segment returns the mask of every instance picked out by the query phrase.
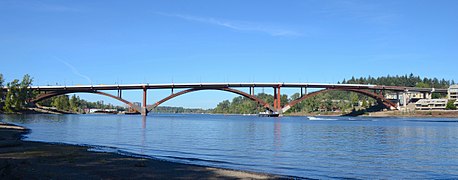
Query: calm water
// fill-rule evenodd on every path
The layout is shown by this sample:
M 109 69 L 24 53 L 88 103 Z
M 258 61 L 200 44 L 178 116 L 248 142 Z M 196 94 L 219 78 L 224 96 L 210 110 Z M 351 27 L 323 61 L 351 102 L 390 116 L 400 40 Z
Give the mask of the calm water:
M 91 145 L 96 146 L 96 150 L 138 154 L 180 162 L 219 167 L 312 178 L 352 178 L 371 179 L 375 178 L 390 179 L 406 178 L 410 179 L 425 178 L 458 178 L 458 119 L 417 119 L 385 118 L 314 118 L 310 121 L 305 117 L 264 118 L 252 116 L 192 115 L 163 115 L 151 114 L 147 117 L 120 115 L 48 115 L 0 116 L 1 121 L 12 122 L 32 129 L 32 133 L 27 136 L 27 140 Z

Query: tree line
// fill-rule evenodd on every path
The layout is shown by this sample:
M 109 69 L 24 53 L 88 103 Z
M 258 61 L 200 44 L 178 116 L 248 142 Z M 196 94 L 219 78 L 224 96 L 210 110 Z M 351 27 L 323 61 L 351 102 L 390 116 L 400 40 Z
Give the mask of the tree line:
M 62 95 L 49 98 L 39 102 L 39 105 L 44 106 L 50 107 L 54 107 L 59 110 L 64 111 L 76 113 L 84 113 L 84 109 L 116 109 L 119 111 L 125 111 L 126 109 L 125 107 L 112 105 L 113 104 L 106 104 L 102 101 L 90 102 L 83 99 L 80 99 L 80 97 L 74 94 L 72 96 L 66 95 Z
M 427 77 L 422 78 L 419 76 L 415 76 L 412 72 L 410 75 L 394 76 L 389 75 L 375 78 L 370 76 L 357 78 L 353 77 L 351 79 L 347 80 L 344 79 L 343 81 L 337 83 L 346 84 L 372 84 L 376 85 L 397 86 L 415 87 L 424 88 L 447 88 L 451 85 L 455 84 L 454 80 L 448 80 L 442 79 L 440 80 L 436 78 L 425 78 Z
M 191 108 L 177 107 L 163 106 L 159 106 L 152 110 L 153 113 L 179 113 L 194 114 L 209 113 L 213 112 L 211 110 L 207 110 L 199 108 Z

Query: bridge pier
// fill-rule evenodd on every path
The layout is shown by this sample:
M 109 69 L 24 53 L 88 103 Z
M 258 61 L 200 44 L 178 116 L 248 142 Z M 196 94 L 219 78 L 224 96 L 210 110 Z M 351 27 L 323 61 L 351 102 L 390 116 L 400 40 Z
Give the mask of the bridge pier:
M 143 116 L 147 116 L 148 111 L 147 110 L 146 103 L 147 105 L 147 91 L 146 87 L 143 87 L 143 99 L 141 111 L 141 115 Z
M 300 97 L 301 97 L 307 94 L 307 87 L 301 87 L 300 92 Z
M 120 89 L 118 89 L 118 97 L 121 98 L 122 98 L 122 90 Z
M 281 89 L 279 85 L 278 87 L 274 87 L 274 108 L 277 112 L 281 114 L 282 113 L 281 110 L 282 112 L 281 103 Z
M 277 97 L 277 90 L 274 86 L 273 90 L 274 88 L 274 101 L 273 99 L 274 107 L 272 107 L 276 110 L 278 110 L 277 107 L 277 99 L 276 101 Z
M 408 100 L 407 97 L 407 91 L 404 91 L 403 94 L 403 106 L 405 110 L 407 107 L 407 103 L 408 105 L 407 100 Z

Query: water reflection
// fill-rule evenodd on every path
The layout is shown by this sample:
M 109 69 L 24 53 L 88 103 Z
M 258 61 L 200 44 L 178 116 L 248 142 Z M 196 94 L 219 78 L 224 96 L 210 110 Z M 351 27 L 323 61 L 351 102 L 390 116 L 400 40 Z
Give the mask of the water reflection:
M 147 123 L 146 120 L 146 116 L 142 116 L 142 133 L 141 148 L 141 154 L 144 154 L 146 146 L 145 143 L 146 145 L 146 130 L 147 132 L 146 126 L 147 128 L 146 123 Z
M 282 139 L 281 130 L 281 118 L 275 118 L 274 123 L 274 146 L 276 147 L 276 151 L 282 146 L 281 137 Z

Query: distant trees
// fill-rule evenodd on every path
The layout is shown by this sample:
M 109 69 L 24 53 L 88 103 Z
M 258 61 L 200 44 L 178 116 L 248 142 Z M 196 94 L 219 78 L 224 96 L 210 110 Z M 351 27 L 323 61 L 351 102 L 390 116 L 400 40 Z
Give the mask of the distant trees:
M 208 113 L 212 111 L 210 110 L 206 110 L 198 108 L 191 108 L 175 107 L 163 106 L 159 106 L 152 110 L 152 112 L 165 113 L 197 113 L 199 114 L 204 113 Z
M 440 80 L 436 78 L 420 78 L 420 76 L 416 76 L 412 73 L 409 75 L 397 76 L 391 76 L 389 75 L 376 78 L 370 76 L 357 78 L 353 77 L 351 79 L 347 80 L 344 79 L 341 83 L 344 84 L 368 84 L 392 86 L 405 86 L 410 87 L 433 88 L 448 88 L 450 85 L 455 84 L 454 80 L 448 80 L 442 79 Z
M 24 109 L 27 104 L 27 100 L 33 97 L 33 93 L 31 89 L 29 88 L 32 84 L 33 80 L 28 74 L 26 74 L 21 82 L 20 83 L 18 79 L 14 79 L 11 83 L 7 83 L 8 91 L 4 97 L 0 99 L 4 99 L 4 103 L 2 108 L 5 112 L 10 113 L 20 111 Z M 2 79 L 2 85 L 3 83 L 3 76 Z M 3 92 L 2 95 L 3 97 Z
M 116 109 L 121 111 L 126 110 L 126 108 L 119 106 L 115 106 L 111 104 L 104 104 L 103 101 L 91 102 L 85 101 L 87 100 L 80 99 L 80 97 L 74 94 L 70 97 L 69 95 L 63 95 L 52 97 L 48 99 L 46 99 L 38 103 L 39 104 L 43 106 L 54 107 L 58 109 L 58 110 L 71 112 L 76 113 L 83 113 L 84 108 L 85 109 L 92 109 L 90 108 L 99 109 Z

